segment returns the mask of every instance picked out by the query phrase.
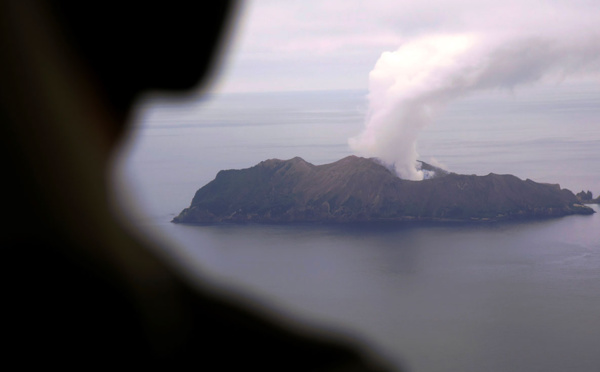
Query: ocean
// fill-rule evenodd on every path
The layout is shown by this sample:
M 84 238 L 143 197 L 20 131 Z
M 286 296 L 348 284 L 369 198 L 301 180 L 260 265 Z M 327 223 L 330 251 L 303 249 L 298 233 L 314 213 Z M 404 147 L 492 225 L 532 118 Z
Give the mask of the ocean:
M 182 99 L 150 96 L 141 101 L 132 119 L 132 128 L 114 163 L 115 202 L 124 218 L 146 238 L 165 242 L 165 252 L 182 270 L 221 286 L 225 292 L 246 297 L 298 321 L 330 329 L 360 340 L 411 371 L 500 371 L 525 372 L 600 371 L 600 214 L 514 223 L 351 226 L 297 225 L 244 225 L 202 226 L 171 224 L 170 220 L 190 203 L 196 190 L 213 179 L 219 170 L 247 168 L 269 158 L 289 159 L 297 155 L 314 164 L 330 163 L 352 154 L 346 141 L 361 132 L 367 108 L 366 91 L 327 91 L 321 92 L 251 93 L 193 96 Z M 468 174 L 510 174 L 540 182 L 556 183 L 573 191 L 590 190 L 597 196 L 600 192 L 600 86 L 590 84 L 561 84 L 482 93 L 455 101 L 436 115 L 434 122 L 419 135 L 418 150 L 422 160 L 439 164 L 452 172 Z

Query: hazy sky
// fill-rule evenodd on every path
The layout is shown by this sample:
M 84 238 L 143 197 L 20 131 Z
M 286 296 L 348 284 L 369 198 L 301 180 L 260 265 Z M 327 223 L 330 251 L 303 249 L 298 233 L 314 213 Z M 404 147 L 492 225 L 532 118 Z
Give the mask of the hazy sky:
M 567 46 L 572 42 L 592 45 L 600 30 L 600 0 L 581 1 L 576 0 L 560 1 L 495 0 L 397 1 L 373 0 L 360 1 L 342 0 L 256 0 L 244 2 L 221 72 L 214 87 L 221 91 L 233 92 L 342 89 L 368 89 L 369 75 L 383 52 L 396 50 L 402 45 L 419 37 L 463 33 L 474 33 L 490 40 L 506 40 L 507 44 L 515 40 L 540 39 L 551 49 L 555 40 Z M 554 74 L 553 79 L 573 78 L 598 80 L 599 61 L 591 58 L 598 51 L 592 47 L 588 55 L 571 62 L 566 55 L 562 63 L 572 65 Z M 541 53 L 531 58 L 556 56 Z M 539 44 L 542 53 L 546 46 Z

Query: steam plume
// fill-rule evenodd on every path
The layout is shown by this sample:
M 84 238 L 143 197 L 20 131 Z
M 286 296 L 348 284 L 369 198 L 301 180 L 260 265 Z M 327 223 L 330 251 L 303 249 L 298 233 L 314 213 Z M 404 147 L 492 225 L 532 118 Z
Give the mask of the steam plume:
M 369 107 L 364 132 L 349 140 L 350 147 L 360 155 L 378 158 L 394 166 L 401 179 L 423 180 L 423 172 L 416 168 L 418 155 L 416 145 L 419 132 L 433 121 L 435 113 L 450 101 L 479 90 L 509 88 L 549 78 L 557 81 L 565 76 L 578 71 L 598 70 L 599 43 L 596 37 L 578 38 L 495 36 L 472 33 L 463 34 L 424 36 L 406 42 L 393 52 L 383 52 L 369 76 Z

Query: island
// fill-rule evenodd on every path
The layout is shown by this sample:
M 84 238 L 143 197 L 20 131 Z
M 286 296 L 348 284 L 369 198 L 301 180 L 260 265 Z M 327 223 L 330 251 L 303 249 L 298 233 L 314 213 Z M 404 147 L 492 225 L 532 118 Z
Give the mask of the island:
M 455 174 L 423 162 L 419 163 L 427 178 L 421 181 L 402 180 L 390 169 L 375 159 L 349 156 L 333 163 L 316 166 L 298 157 L 289 160 L 269 159 L 247 169 L 219 171 L 214 180 L 197 191 L 189 207 L 184 209 L 172 222 L 202 224 L 233 222 L 280 223 L 311 222 L 328 223 L 407 221 L 473 221 L 478 222 L 557 217 L 576 214 L 594 214 L 594 209 L 584 205 L 576 195 L 556 184 L 538 183 L 528 179 L 522 180 L 512 175 L 489 174 L 484 176 Z
M 576 196 L 581 203 L 584 204 L 600 204 L 600 196 L 596 197 L 598 198 L 593 198 L 593 196 L 592 192 L 588 190 L 587 192 L 586 192 L 582 190 L 582 191 L 576 194 Z

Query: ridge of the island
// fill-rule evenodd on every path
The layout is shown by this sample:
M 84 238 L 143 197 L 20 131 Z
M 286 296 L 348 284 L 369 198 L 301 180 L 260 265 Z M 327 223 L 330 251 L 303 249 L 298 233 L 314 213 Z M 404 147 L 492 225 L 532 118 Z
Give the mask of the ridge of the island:
M 593 214 L 595 210 L 582 204 L 591 199 L 591 193 L 575 194 L 567 189 L 561 189 L 558 184 L 538 183 L 528 179 L 522 180 L 512 175 L 489 174 L 485 176 L 454 174 L 422 162 L 421 169 L 430 177 L 421 181 L 411 181 L 398 178 L 394 172 L 374 159 L 349 156 L 333 163 L 316 166 L 298 157 L 289 160 L 269 159 L 247 169 L 219 171 L 215 179 L 196 191 L 190 206 L 182 211 L 172 222 L 200 224 L 230 222 L 284 223 L 301 222 L 415 221 L 489 221 L 557 217 L 576 214 Z

